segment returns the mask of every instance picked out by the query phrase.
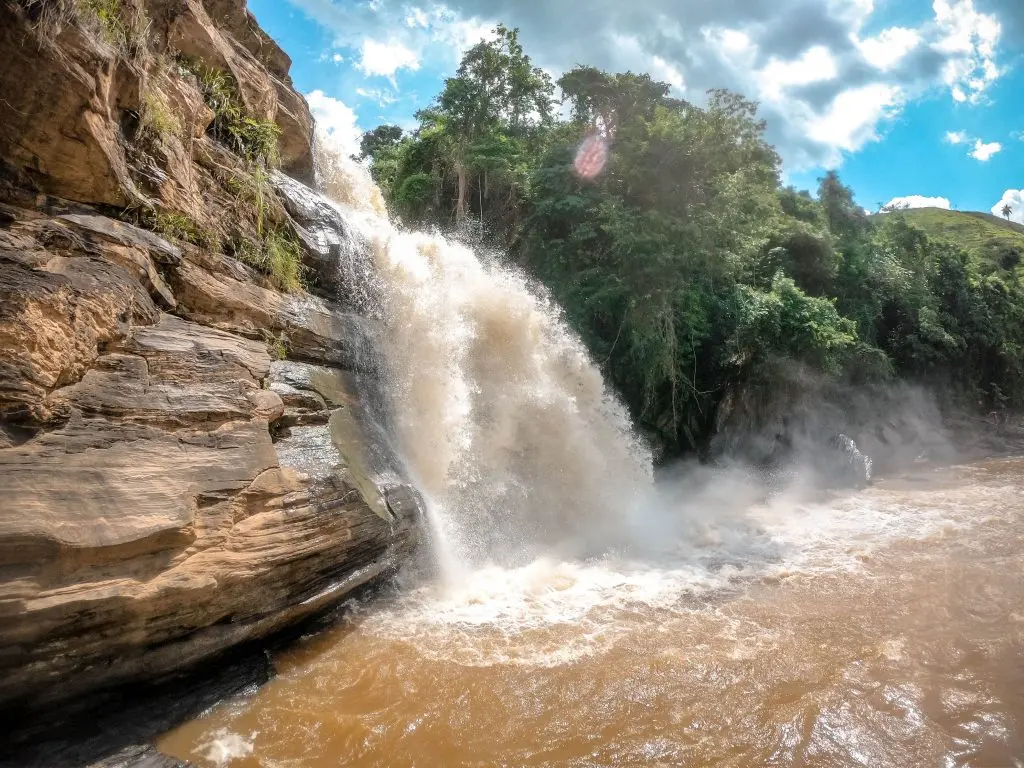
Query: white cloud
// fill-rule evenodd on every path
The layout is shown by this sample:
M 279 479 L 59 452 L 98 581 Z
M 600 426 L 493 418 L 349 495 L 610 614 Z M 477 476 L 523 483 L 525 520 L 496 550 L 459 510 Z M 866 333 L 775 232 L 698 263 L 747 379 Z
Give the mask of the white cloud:
M 386 89 L 366 88 L 361 87 L 356 89 L 356 93 L 361 97 L 376 102 L 379 106 L 384 107 L 395 103 L 398 99 L 398 95 L 392 91 Z
M 902 210 L 920 208 L 939 208 L 949 210 L 951 207 L 951 203 L 947 198 L 941 197 L 929 197 L 918 195 L 911 195 L 907 196 L 893 198 L 883 208 L 891 210 Z
M 948 57 L 942 71 L 942 79 L 949 88 L 955 101 L 977 103 L 984 99 L 986 90 L 1003 74 L 996 62 L 997 47 L 1002 33 L 1002 28 L 996 15 L 982 13 L 976 10 L 973 0 L 933 0 L 933 8 L 940 35 L 932 46 L 935 51 Z
M 774 58 L 760 71 L 755 74 L 762 94 L 770 98 L 781 98 L 783 90 L 796 86 L 801 86 L 835 79 L 838 74 L 836 61 L 829 50 L 822 46 L 816 46 L 807 50 L 800 58 L 788 61 L 784 61 Z
M 435 9 L 431 17 L 429 28 L 432 42 L 439 44 L 445 47 L 454 60 L 460 59 L 467 49 L 483 40 L 491 40 L 495 38 L 494 29 L 497 23 L 476 18 L 466 19 L 459 18 L 446 8 Z
M 420 60 L 416 53 L 397 40 L 391 40 L 383 42 L 367 38 L 362 41 L 360 52 L 360 60 L 355 66 L 367 76 L 380 76 L 393 78 L 396 72 L 402 69 L 417 70 L 420 66 Z
M 674 88 L 681 93 L 686 89 L 684 77 L 678 68 L 659 56 L 653 56 L 651 60 L 650 72 L 652 76 L 669 84 Z
M 340 54 L 336 53 L 331 57 L 331 58 L 334 63 L 341 63 L 345 60 L 343 58 Z
M 945 141 L 950 144 L 957 145 L 968 142 L 970 138 L 966 132 L 962 131 L 950 131 L 945 133 Z
M 406 25 L 410 27 L 416 27 L 425 28 L 429 26 L 429 20 L 427 14 L 420 8 L 410 8 L 407 13 L 405 20 Z
M 1003 218 L 1002 210 L 1005 205 L 1009 205 L 1012 210 L 1010 218 L 1013 221 L 1020 224 L 1024 224 L 1024 189 L 1017 190 L 1009 189 L 1004 192 L 1002 199 L 992 207 L 991 214 Z
M 885 29 L 875 37 L 861 40 L 855 38 L 855 42 L 867 61 L 873 66 L 883 71 L 891 70 L 912 51 L 922 43 L 922 36 L 917 30 L 900 27 Z
M 878 83 L 841 92 L 833 101 L 825 113 L 813 116 L 807 123 L 807 135 L 821 144 L 839 150 L 854 151 L 871 141 L 878 140 L 878 123 L 894 114 L 902 103 L 902 94 L 898 87 Z M 838 159 L 833 159 L 832 164 L 837 164 Z
M 359 141 L 363 131 L 358 126 L 355 112 L 341 101 L 328 96 L 319 89 L 305 95 L 316 123 L 320 138 L 345 157 L 359 152 Z
M 924 10 L 931 4 L 930 18 L 885 28 L 876 24 L 882 8 L 895 4 L 878 0 L 611 0 L 374 0 L 373 6 L 353 0 L 289 0 L 336 34 L 335 44 L 366 71 L 394 79 L 416 66 L 445 76 L 466 49 L 488 35 L 498 20 L 520 29 L 520 40 L 537 65 L 558 75 L 582 62 L 611 71 L 648 72 L 699 102 L 706 88 L 725 87 L 758 102 L 768 123 L 768 138 L 779 148 L 789 171 L 839 165 L 844 157 L 883 135 L 886 121 L 897 116 L 905 106 L 941 88 L 966 104 L 983 102 L 1003 71 L 999 49 L 1004 19 L 1011 36 L 1013 15 L 1022 0 L 917 0 Z M 366 41 L 375 41 L 376 49 L 365 49 Z
M 980 139 L 975 140 L 974 149 L 968 154 L 981 162 L 986 162 L 1002 150 L 1002 145 L 997 142 L 985 143 Z

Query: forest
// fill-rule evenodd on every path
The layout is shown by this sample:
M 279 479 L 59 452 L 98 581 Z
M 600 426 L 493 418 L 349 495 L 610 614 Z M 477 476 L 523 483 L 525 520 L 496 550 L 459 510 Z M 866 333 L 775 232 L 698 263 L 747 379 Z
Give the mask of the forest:
M 813 192 L 781 185 L 781 157 L 766 140 L 756 104 L 725 90 L 710 91 L 702 107 L 670 96 L 670 86 L 641 73 L 610 73 L 581 65 L 554 81 L 525 54 L 516 30 L 499 25 L 493 38 L 471 47 L 432 105 L 417 114 L 418 126 L 410 132 L 386 124 L 364 134 L 360 148 L 393 213 L 409 226 L 434 227 L 499 253 L 549 291 L 646 434 L 668 456 L 705 450 L 722 400 L 734 387 L 753 382 L 770 388 L 781 365 L 800 368 L 821 380 L 863 386 L 902 380 L 928 386 L 945 406 L 987 410 L 1019 407 L 1024 399 L 1024 291 L 1019 280 L 1020 248 L 1010 244 L 984 257 L 953 238 L 926 232 L 900 211 L 868 215 L 835 172 L 827 172 Z

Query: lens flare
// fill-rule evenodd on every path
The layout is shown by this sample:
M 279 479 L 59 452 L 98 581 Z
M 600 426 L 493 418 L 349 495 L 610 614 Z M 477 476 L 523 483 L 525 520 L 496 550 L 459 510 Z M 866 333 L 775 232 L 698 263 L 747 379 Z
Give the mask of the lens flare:
M 574 162 L 574 168 L 579 176 L 588 179 L 596 178 L 603 170 L 608 158 L 608 146 L 606 140 L 600 134 L 594 134 L 587 137 L 579 147 Z

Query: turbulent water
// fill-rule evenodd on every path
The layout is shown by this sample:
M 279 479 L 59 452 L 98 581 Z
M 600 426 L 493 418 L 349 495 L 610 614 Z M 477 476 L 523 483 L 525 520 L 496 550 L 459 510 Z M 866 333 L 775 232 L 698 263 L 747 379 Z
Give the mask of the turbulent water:
M 417 485 L 427 498 L 435 528 L 437 554 L 449 575 L 482 563 L 521 564 L 557 548 L 573 553 L 603 551 L 610 542 L 628 542 L 634 513 L 651 495 L 651 457 L 634 435 L 626 411 L 607 389 L 599 370 L 561 320 L 557 308 L 529 287 L 524 277 L 439 234 L 397 230 L 385 216 L 376 187 L 358 168 L 340 167 L 331 186 L 346 223 L 346 252 L 341 260 L 348 265 L 365 258 L 372 260 L 372 270 L 348 269 L 355 279 L 371 270 L 375 276 L 372 294 L 386 333 L 384 343 L 398 442 Z
M 859 493 L 824 496 L 796 487 L 770 497 L 746 473 L 682 467 L 653 479 L 649 457 L 594 366 L 551 306 L 515 274 L 438 235 L 400 231 L 388 224 L 373 186 L 352 175 L 337 195 L 358 250 L 345 258 L 371 258 L 378 281 L 366 294 L 378 303 L 385 333 L 397 434 L 412 474 L 429 500 L 435 559 L 443 563 L 442 579 L 411 571 L 369 605 L 354 604 L 344 627 L 307 639 L 274 661 L 279 676 L 257 692 L 225 703 L 160 739 L 160 749 L 204 767 L 310 768 L 322 766 L 545 765 L 592 766 L 1018 766 L 1024 745 L 1024 461 L 1008 460 L 950 469 L 926 468 Z

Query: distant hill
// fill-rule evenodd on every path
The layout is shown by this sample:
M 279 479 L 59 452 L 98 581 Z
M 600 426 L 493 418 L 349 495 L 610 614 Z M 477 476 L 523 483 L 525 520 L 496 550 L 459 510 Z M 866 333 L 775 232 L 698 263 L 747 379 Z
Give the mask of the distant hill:
M 921 208 L 897 212 L 906 217 L 908 222 L 925 231 L 930 237 L 943 238 L 953 241 L 976 256 L 982 264 L 995 268 L 999 266 L 1001 255 L 1014 248 L 1024 257 L 1024 226 L 987 213 L 958 211 L 935 208 Z

